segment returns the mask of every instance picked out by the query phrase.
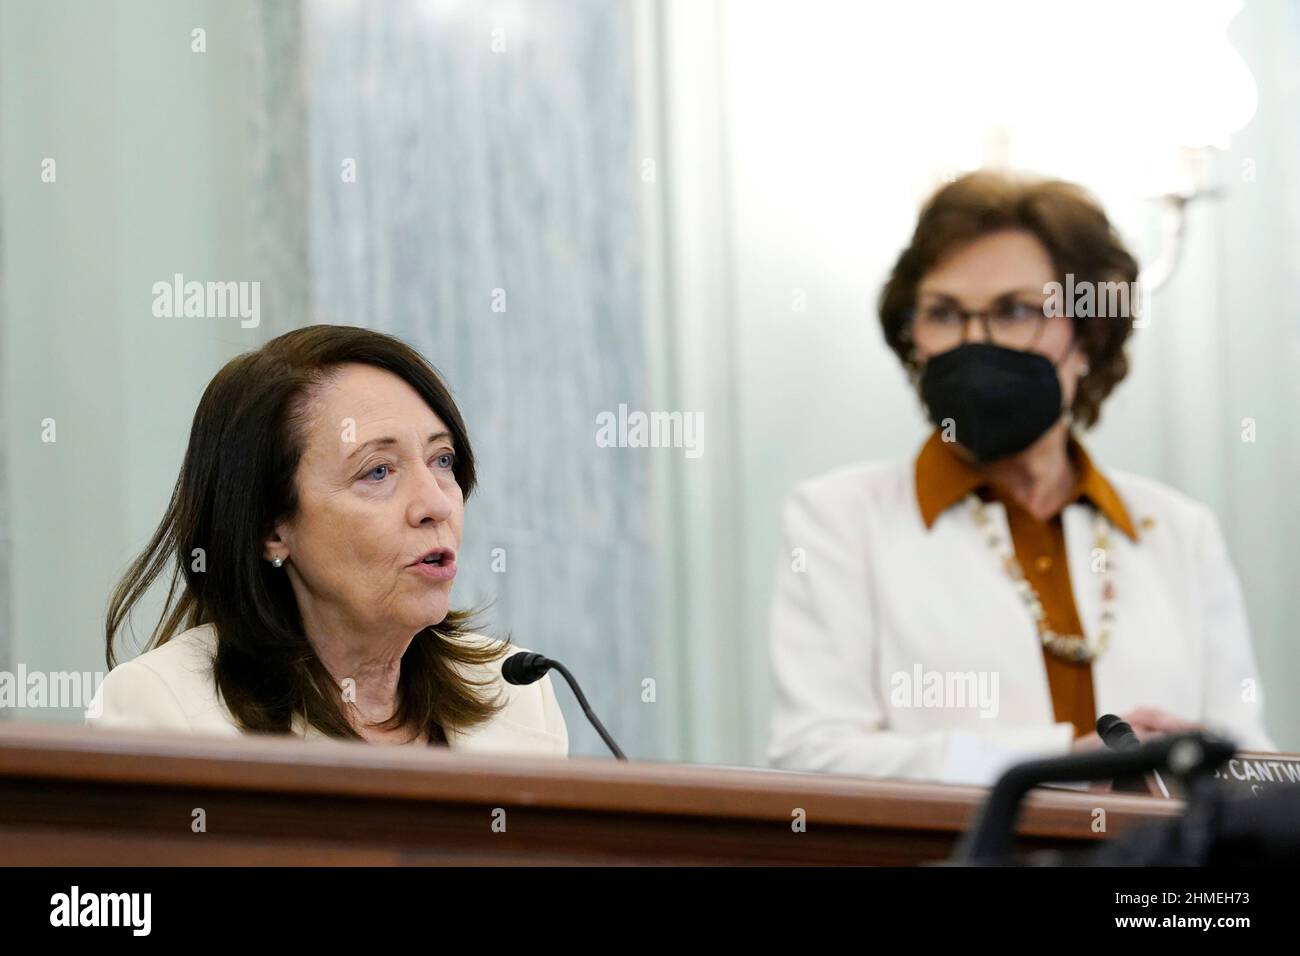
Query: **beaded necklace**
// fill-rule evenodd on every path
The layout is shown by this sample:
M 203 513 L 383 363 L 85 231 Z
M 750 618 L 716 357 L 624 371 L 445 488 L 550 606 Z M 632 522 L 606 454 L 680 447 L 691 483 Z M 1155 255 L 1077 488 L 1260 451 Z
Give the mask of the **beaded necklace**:
M 1056 633 L 1048 626 L 1042 603 L 1015 556 L 1014 547 L 993 528 L 983 501 L 972 492 L 966 500 L 973 513 L 974 519 L 990 550 L 998 557 L 1035 625 L 1042 645 L 1052 654 L 1067 661 L 1081 663 L 1096 660 L 1109 646 L 1114 619 L 1114 590 L 1109 552 L 1111 527 L 1099 510 L 1093 512 L 1094 549 L 1099 549 L 1101 554 L 1101 601 L 1100 626 L 1095 644 L 1082 635 Z

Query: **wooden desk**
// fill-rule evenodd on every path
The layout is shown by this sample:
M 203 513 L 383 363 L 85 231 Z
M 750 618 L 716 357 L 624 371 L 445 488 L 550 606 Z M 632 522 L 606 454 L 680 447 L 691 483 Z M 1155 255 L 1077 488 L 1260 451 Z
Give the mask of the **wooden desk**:
M 756 770 L 589 759 L 506 758 L 335 741 L 306 742 L 280 738 L 211 738 L 89 730 L 73 726 L 0 723 L 0 865 L 661 864 L 908 864 L 943 860 L 980 805 L 983 789 Z M 1020 828 L 1024 848 L 1082 849 L 1100 836 L 1092 832 L 1094 808 L 1105 808 L 1109 833 L 1179 812 L 1180 803 L 1139 796 L 1088 794 L 1041 790 L 1028 799 Z M 195 807 L 206 812 L 206 833 L 190 829 Z M 796 807 L 806 812 L 806 833 L 791 830 Z M 505 810 L 505 832 L 493 832 L 494 809 Z

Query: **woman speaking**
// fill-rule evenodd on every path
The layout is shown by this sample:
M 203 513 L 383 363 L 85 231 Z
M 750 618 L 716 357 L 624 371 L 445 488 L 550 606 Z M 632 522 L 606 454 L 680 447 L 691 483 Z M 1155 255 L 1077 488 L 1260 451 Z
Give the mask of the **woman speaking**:
M 785 545 L 770 614 L 775 693 L 769 759 L 782 768 L 984 784 L 1014 758 L 1100 746 L 1093 727 L 1099 714 L 1120 713 L 1142 737 L 1204 726 L 1252 749 L 1270 749 L 1240 587 L 1215 518 L 1206 507 L 1153 480 L 1098 467 L 1074 433 L 1097 422 L 1103 402 L 1128 371 L 1124 348 L 1134 316 L 1097 313 L 1098 295 L 1062 302 L 1057 284 L 1092 292 L 1134 288 L 1138 267 L 1093 199 L 1072 184 L 976 172 L 945 186 L 929 201 L 882 291 L 879 310 L 885 339 L 907 370 L 936 429 L 913 460 L 851 466 L 798 484 L 784 506 Z
M 526 687 L 506 684 L 499 673 L 510 644 L 475 635 L 466 614 L 450 609 L 466 501 L 475 486 L 474 459 L 462 417 L 438 375 L 419 354 L 396 338 L 361 328 L 321 325 L 293 331 L 229 362 L 209 384 L 197 409 L 179 478 L 161 525 L 111 597 L 106 630 L 109 672 L 86 718 L 91 725 L 230 735 L 263 732 L 522 753 L 567 754 L 566 729 L 548 676 Z M 116 639 L 136 605 L 163 571 L 172 573 L 167 601 L 146 653 L 113 669 Z

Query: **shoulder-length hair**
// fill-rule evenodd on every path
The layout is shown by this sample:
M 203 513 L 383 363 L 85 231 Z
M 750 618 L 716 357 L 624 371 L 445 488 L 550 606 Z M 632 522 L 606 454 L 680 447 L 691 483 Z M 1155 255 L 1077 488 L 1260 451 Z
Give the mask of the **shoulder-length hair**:
M 212 624 L 217 638 L 213 677 L 226 706 L 245 731 L 290 733 L 295 715 L 330 737 L 359 738 L 343 709 L 340 689 L 308 642 L 288 578 L 263 559 L 264 541 L 277 523 L 294 515 L 298 506 L 295 478 L 304 443 L 304 425 L 312 395 L 345 363 L 365 364 L 392 372 L 414 388 L 445 424 L 457 450 L 453 474 L 466 500 L 476 484 L 474 459 L 463 418 L 436 370 L 414 349 L 392 336 L 357 327 L 317 325 L 288 332 L 228 362 L 209 383 L 196 410 L 182 467 L 165 514 L 150 541 L 115 588 L 106 617 L 106 657 L 110 669 L 115 663 L 114 642 L 133 610 L 157 578 L 170 567 L 171 579 L 165 604 L 146 649 L 161 645 L 185 629 Z M 416 634 L 401 661 L 397 710 L 384 728 L 422 727 L 433 742 L 446 743 L 446 728 L 467 728 L 488 719 L 501 705 L 480 695 L 487 682 L 474 682 L 459 668 L 499 660 L 509 645 L 474 638 L 471 613 L 452 610 L 443 621 Z

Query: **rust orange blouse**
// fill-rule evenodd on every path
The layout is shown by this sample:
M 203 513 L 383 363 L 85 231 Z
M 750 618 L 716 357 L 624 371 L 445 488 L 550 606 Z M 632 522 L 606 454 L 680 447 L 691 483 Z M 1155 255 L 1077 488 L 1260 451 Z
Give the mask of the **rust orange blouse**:
M 985 500 L 995 500 L 1004 505 L 1017 560 L 1041 602 L 1049 626 L 1058 633 L 1077 634 L 1081 631 L 1071 586 L 1060 513 L 1047 521 L 1037 520 L 1001 490 L 988 483 L 974 466 L 965 461 L 936 429 L 922 448 L 916 460 L 916 489 L 921 515 L 928 530 L 941 513 L 973 491 Z M 1096 718 L 1091 663 L 1064 660 L 1042 649 L 1056 721 L 1073 723 L 1078 737 L 1094 731 Z M 1088 456 L 1079 442 L 1071 435 L 1068 449 L 1079 478 L 1068 502 L 1086 499 L 1120 531 L 1136 541 L 1136 531 L 1120 498 Z

